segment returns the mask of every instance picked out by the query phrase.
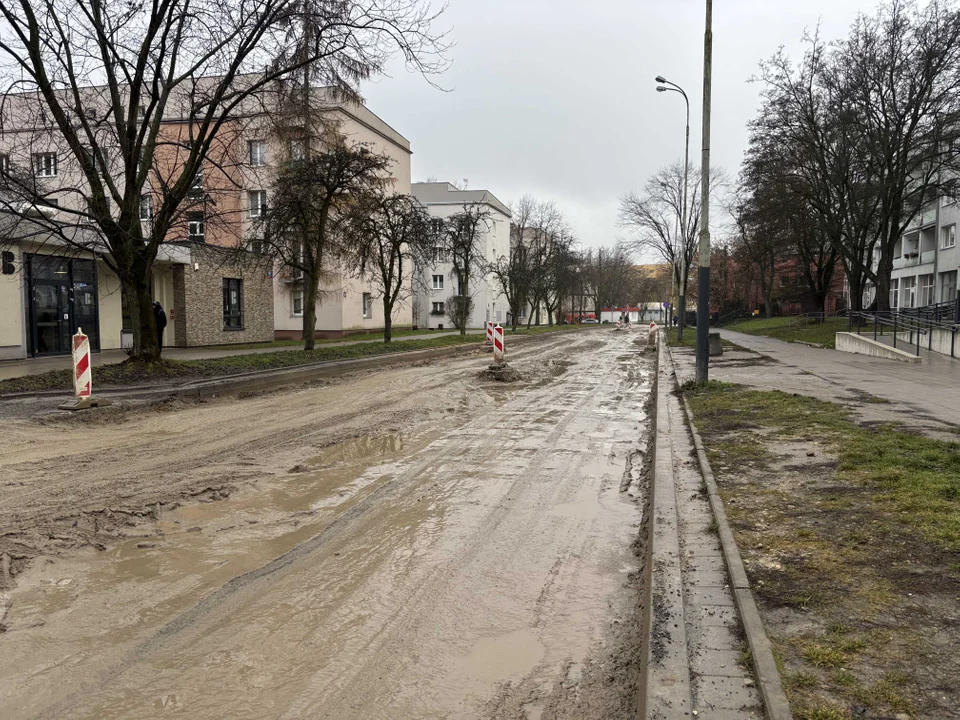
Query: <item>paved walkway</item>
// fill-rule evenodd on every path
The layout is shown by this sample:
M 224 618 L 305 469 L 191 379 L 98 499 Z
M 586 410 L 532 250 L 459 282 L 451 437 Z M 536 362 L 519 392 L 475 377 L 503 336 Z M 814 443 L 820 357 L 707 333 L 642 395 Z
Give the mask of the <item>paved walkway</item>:
M 801 372 L 814 375 L 831 384 L 846 390 L 855 390 L 885 399 L 892 403 L 955 425 L 960 426 L 960 361 L 941 354 L 921 350 L 922 363 L 912 364 L 825 349 L 821 349 L 761 336 L 750 335 L 720 329 L 723 338 L 755 352 L 765 355 Z M 765 372 L 763 368 L 747 368 L 749 374 Z M 791 389 L 788 384 L 781 389 Z M 727 379 L 712 376 L 711 379 Z
M 163 357 L 176 360 L 191 360 L 210 359 L 241 355 L 300 350 L 302 344 L 286 346 L 249 347 L 242 349 L 218 347 L 196 348 L 163 348 Z M 71 356 L 60 356 L 4 361 L 0 361 L 0 380 L 37 374 L 60 369 L 69 369 L 72 365 Z M 122 363 L 127 359 L 127 354 L 121 350 L 107 350 L 102 352 L 92 354 L 93 367 Z M 382 342 L 382 336 L 371 335 L 362 339 L 332 342 L 317 342 L 317 348 L 344 346 L 373 342 Z M 438 332 L 397 337 L 393 338 L 393 342 L 423 339 L 430 339 L 455 335 L 457 332 Z M 480 334 L 484 330 L 467 330 L 468 334 Z

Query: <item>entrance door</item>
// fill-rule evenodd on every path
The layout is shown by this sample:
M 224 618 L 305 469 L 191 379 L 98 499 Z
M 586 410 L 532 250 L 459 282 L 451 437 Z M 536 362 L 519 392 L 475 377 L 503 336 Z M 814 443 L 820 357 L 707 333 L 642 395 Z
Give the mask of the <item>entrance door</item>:
M 33 284 L 34 340 L 34 355 L 63 354 L 70 350 L 69 329 L 69 288 L 65 281 L 61 283 L 42 281 Z
M 51 256 L 29 255 L 27 261 L 30 305 L 29 309 L 31 352 L 34 356 L 65 354 L 71 353 L 71 336 L 80 328 L 90 338 L 91 351 L 99 351 L 99 325 L 95 261 Z

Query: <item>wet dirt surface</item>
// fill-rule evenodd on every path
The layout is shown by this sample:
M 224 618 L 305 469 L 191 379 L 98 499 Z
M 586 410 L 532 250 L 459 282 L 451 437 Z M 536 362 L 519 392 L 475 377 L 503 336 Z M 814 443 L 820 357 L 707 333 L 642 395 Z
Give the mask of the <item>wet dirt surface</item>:
M 633 716 L 639 655 L 635 542 L 641 522 L 641 464 L 653 357 L 631 335 L 606 333 L 531 342 L 509 355 L 524 380 L 507 386 L 475 378 L 488 359 L 483 355 L 343 378 L 327 386 L 132 415 L 119 424 L 5 422 L 19 440 L 0 453 L 0 525 L 4 530 L 2 550 L 21 564 L 0 598 L 0 715 L 6 718 L 47 717 L 611 718 Z

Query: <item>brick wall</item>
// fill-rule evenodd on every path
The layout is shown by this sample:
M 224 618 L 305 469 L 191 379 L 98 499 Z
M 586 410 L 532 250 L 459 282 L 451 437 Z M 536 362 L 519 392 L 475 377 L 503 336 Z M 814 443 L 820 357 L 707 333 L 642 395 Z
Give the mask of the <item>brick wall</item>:
M 274 334 L 273 280 L 269 275 L 270 265 L 264 258 L 250 253 L 195 244 L 191 246 L 191 265 L 176 267 L 174 274 L 174 287 L 176 318 L 176 345 L 181 346 L 197 346 L 272 341 Z M 224 329 L 223 312 L 223 282 L 225 278 L 242 279 L 242 329 Z

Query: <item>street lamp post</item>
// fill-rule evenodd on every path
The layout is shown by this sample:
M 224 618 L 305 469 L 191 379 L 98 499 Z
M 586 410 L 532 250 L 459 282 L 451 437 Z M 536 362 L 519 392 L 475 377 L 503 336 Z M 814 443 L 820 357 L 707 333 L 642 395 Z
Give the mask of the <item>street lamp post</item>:
M 702 135 L 701 200 L 702 205 L 699 254 L 696 364 L 696 383 L 705 385 L 708 381 L 709 349 L 710 247 L 709 215 L 710 203 L 710 143 L 711 121 L 712 65 L 712 0 L 706 0 L 704 48 L 703 101 Z
M 680 278 L 679 289 L 678 316 L 678 339 L 682 340 L 685 321 L 685 298 L 687 279 L 686 254 L 686 237 L 688 229 L 687 222 L 688 194 L 689 146 L 690 138 L 690 106 L 688 97 L 681 87 L 667 80 L 662 76 L 656 76 L 655 81 L 661 84 L 656 87 L 658 92 L 678 92 L 684 99 L 686 107 L 685 151 L 684 168 L 684 181 L 681 216 Z

